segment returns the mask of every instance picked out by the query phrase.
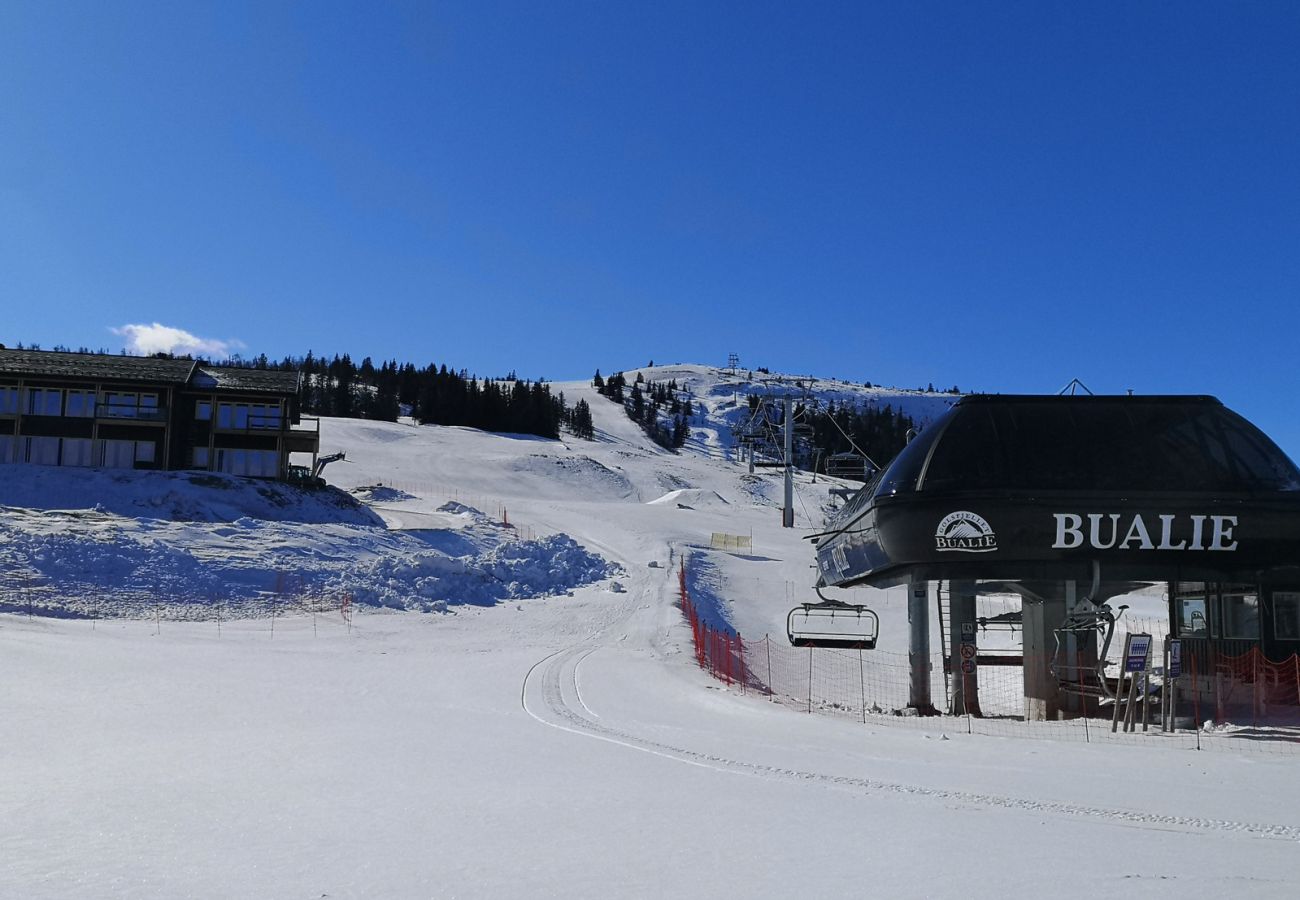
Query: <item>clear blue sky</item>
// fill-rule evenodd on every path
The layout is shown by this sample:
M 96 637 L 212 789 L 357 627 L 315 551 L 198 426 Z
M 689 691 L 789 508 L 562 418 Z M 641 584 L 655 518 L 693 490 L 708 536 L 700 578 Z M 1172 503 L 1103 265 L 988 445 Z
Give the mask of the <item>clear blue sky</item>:
M 655 362 L 722 362 L 734 350 L 744 364 L 900 385 L 1051 393 L 1076 376 L 1097 392 L 1211 392 L 1247 415 L 1300 457 L 1300 61 L 1300 3 L 532 3 L 380 4 L 3 2 L 0 11 L 0 341 L 122 347 L 121 326 L 156 322 L 274 356 L 314 349 L 559 379 Z

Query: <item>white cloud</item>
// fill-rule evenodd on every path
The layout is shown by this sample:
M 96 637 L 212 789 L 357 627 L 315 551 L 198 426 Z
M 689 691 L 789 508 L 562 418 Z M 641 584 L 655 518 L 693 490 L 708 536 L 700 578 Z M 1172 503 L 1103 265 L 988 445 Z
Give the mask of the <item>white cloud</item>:
M 199 337 L 185 330 L 168 326 L 156 322 L 151 324 L 131 324 L 110 328 L 113 333 L 125 338 L 125 349 L 131 353 L 148 355 L 161 352 L 182 355 L 186 354 L 219 358 L 229 356 L 232 351 L 244 347 L 243 342 L 236 340 L 223 340 Z

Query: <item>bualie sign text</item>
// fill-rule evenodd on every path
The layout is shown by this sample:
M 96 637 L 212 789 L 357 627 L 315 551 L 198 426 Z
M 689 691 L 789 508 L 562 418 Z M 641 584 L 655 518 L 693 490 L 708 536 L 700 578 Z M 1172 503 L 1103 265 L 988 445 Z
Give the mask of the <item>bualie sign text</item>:
M 1232 535 L 1238 521 L 1237 516 L 1158 514 L 1154 516 L 1128 513 L 1054 513 L 1055 533 L 1054 549 L 1073 549 L 1087 546 L 1100 550 L 1213 551 L 1235 551 L 1239 545 Z

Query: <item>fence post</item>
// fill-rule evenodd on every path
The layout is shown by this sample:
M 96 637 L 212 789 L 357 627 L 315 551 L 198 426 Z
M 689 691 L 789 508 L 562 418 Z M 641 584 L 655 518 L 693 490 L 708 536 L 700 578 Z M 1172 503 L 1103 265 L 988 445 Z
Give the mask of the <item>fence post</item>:
M 1202 721 L 1200 714 L 1200 689 L 1198 665 L 1196 653 L 1191 653 L 1190 658 L 1193 690 L 1192 691 L 1192 697 L 1194 712 L 1194 725 L 1197 737 L 1197 749 L 1200 750 L 1200 733 Z
M 1261 709 L 1261 688 L 1259 659 L 1261 655 L 1258 648 L 1253 648 L 1251 657 L 1252 663 L 1253 688 L 1252 695 L 1252 708 L 1253 726 L 1258 727 Z
M 1090 734 L 1088 698 L 1084 690 L 1083 663 L 1083 654 L 1081 650 L 1075 654 L 1075 667 L 1079 688 L 1080 704 L 1085 734 L 1085 743 L 1090 743 Z
M 1216 724 L 1222 724 L 1226 719 L 1224 708 L 1224 703 L 1223 692 L 1221 683 L 1222 677 L 1221 666 L 1216 663 L 1215 670 L 1214 683 Z
M 810 644 L 809 649 L 809 664 L 808 689 L 807 712 L 811 714 L 812 685 L 813 675 L 813 656 L 814 648 Z
M 745 655 L 745 647 L 743 638 L 738 633 L 736 639 L 738 652 L 739 674 L 739 680 L 742 690 L 742 695 L 747 694 L 747 675 Z
M 771 646 L 770 635 L 765 635 L 767 666 L 767 684 L 769 699 L 774 703 L 774 687 L 772 683 L 771 654 Z M 1298 680 L 1298 685 L 1300 685 L 1300 658 L 1298 658 Z
M 865 689 L 864 661 L 863 656 L 863 649 L 860 645 L 858 648 L 859 662 L 860 686 L 860 694 L 863 724 L 866 724 Z

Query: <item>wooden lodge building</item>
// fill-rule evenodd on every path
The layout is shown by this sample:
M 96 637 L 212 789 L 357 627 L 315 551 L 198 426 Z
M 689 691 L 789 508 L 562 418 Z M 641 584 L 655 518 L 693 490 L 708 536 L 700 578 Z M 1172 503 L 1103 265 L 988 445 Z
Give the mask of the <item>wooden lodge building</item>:
M 318 454 L 320 420 L 299 415 L 300 373 L 211 365 L 191 360 L 53 351 L 0 349 L 0 463 L 13 463 L 154 470 L 208 470 L 243 476 L 285 479 L 290 473 L 290 453 Z

